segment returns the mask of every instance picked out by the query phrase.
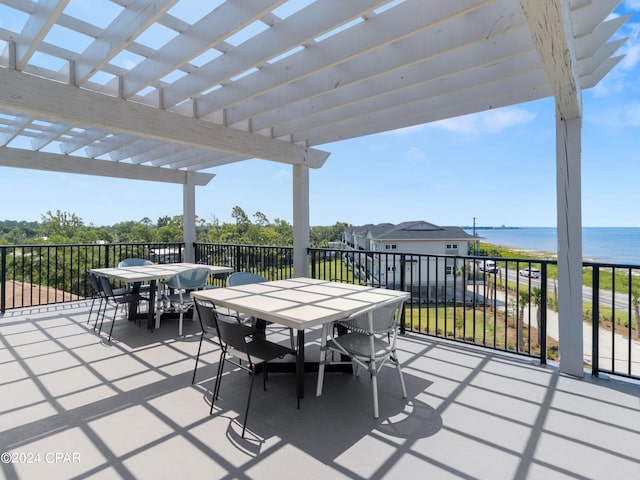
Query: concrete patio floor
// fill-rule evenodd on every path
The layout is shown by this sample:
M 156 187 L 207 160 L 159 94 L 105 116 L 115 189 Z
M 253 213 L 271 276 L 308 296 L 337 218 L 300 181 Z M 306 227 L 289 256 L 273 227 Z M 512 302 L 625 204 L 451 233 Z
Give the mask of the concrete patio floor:
M 379 380 L 380 419 L 372 417 L 371 385 L 367 375 L 326 374 L 323 396 L 315 397 L 316 374 L 306 374 L 306 396 L 296 409 L 294 375 L 286 373 L 270 373 L 266 392 L 261 389 L 261 378 L 256 382 L 246 437 L 239 437 L 250 376 L 228 370 L 212 415 L 208 415 L 218 356 L 216 346 L 208 342 L 195 385 L 190 384 L 200 335 L 197 323 L 185 321 L 185 337 L 177 338 L 177 321 L 168 320 L 154 333 L 125 320 L 117 320 L 111 344 L 86 325 L 89 303 L 79 302 L 57 306 L 12 310 L 0 317 L 0 450 L 3 454 L 0 475 L 10 479 L 69 478 L 348 479 L 381 478 L 555 479 L 560 478 L 636 479 L 640 470 L 640 385 L 587 375 L 582 380 L 560 374 L 554 366 L 542 367 L 532 360 L 412 334 L 399 337 L 399 347 L 409 398 L 403 401 L 396 372 L 385 367 Z M 317 354 L 317 332 L 308 334 L 308 359 Z M 287 344 L 288 334 L 274 329 L 273 338 Z

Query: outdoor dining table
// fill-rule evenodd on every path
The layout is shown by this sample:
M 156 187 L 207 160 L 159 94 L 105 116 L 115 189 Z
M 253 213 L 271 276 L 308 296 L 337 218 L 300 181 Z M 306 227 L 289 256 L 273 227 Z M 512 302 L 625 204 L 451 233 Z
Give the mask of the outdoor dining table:
M 409 298 L 409 292 L 301 277 L 291 279 L 266 282 L 193 292 L 193 297 L 255 317 L 297 330 L 297 361 L 295 367 L 298 398 L 304 398 L 305 344 L 305 330 L 343 319 L 356 312 L 367 307 L 384 303 L 392 298 Z
M 167 279 L 179 273 L 196 268 L 208 268 L 212 275 L 229 273 L 233 272 L 233 267 L 207 265 L 191 263 L 172 263 L 170 264 L 155 264 L 149 265 L 105 268 L 90 269 L 91 272 L 97 275 L 125 282 L 139 286 L 142 282 L 149 282 L 150 286 L 149 293 L 149 308 L 147 314 L 148 324 L 150 329 L 154 329 L 154 316 L 155 318 L 155 328 L 159 328 L 161 314 L 160 309 L 155 308 L 157 289 L 159 294 L 159 281 Z

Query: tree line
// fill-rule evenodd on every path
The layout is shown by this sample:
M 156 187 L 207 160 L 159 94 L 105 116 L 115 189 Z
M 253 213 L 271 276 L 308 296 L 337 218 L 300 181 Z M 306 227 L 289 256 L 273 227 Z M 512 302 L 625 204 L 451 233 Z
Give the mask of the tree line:
M 183 215 L 159 217 L 155 223 L 146 217 L 138 221 L 123 221 L 110 226 L 102 226 L 88 225 L 74 213 L 64 212 L 58 210 L 54 213 L 49 211 L 41 215 L 41 222 L 5 220 L 0 222 L 0 244 L 10 245 L 33 244 L 61 244 L 106 242 L 110 243 L 165 242 L 181 242 L 183 238 Z M 258 211 L 251 218 L 240 206 L 235 206 L 231 213 L 234 223 L 220 222 L 215 217 L 211 223 L 200 217 L 196 218 L 196 242 L 239 244 L 290 246 L 293 244 L 293 227 L 285 220 L 276 218 L 272 221 L 263 213 Z M 330 241 L 339 240 L 347 223 L 338 222 L 332 226 L 315 226 L 310 228 L 310 246 L 318 248 L 327 247 Z

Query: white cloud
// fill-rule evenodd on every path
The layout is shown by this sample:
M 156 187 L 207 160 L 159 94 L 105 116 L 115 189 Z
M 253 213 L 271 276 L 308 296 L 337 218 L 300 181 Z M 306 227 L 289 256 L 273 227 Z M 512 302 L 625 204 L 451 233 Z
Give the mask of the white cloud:
M 273 177 L 274 182 L 277 184 L 291 184 L 292 180 L 292 172 L 289 170 L 278 170 L 274 176 Z
M 603 112 L 597 116 L 593 116 L 592 121 L 595 123 L 615 128 L 628 127 L 640 127 L 640 101 L 635 101 L 630 103 L 625 104 L 623 108 L 609 109 Z
M 499 133 L 509 128 L 516 126 L 530 123 L 535 119 L 536 114 L 521 108 L 505 108 L 503 109 L 492 110 L 475 114 L 434 122 L 431 126 L 455 132 L 474 135 L 476 134 Z

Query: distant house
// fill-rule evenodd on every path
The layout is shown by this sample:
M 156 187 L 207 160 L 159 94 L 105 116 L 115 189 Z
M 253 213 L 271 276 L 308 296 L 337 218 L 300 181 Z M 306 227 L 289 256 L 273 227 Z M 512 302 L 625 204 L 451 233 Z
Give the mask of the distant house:
M 453 277 L 461 272 L 465 262 L 461 259 L 453 257 L 469 255 L 472 244 L 477 241 L 476 237 L 465 232 L 462 228 L 453 226 L 439 226 L 423 221 L 410 221 L 395 225 L 388 223 L 344 227 L 343 236 L 344 248 L 362 252 L 364 255 L 354 255 L 352 260 L 348 260 L 359 276 L 366 276 L 368 281 L 396 288 L 400 285 L 413 286 L 415 293 L 428 298 L 453 297 L 454 284 Z M 443 283 L 443 274 L 450 280 Z M 456 290 L 462 291 L 460 285 Z

